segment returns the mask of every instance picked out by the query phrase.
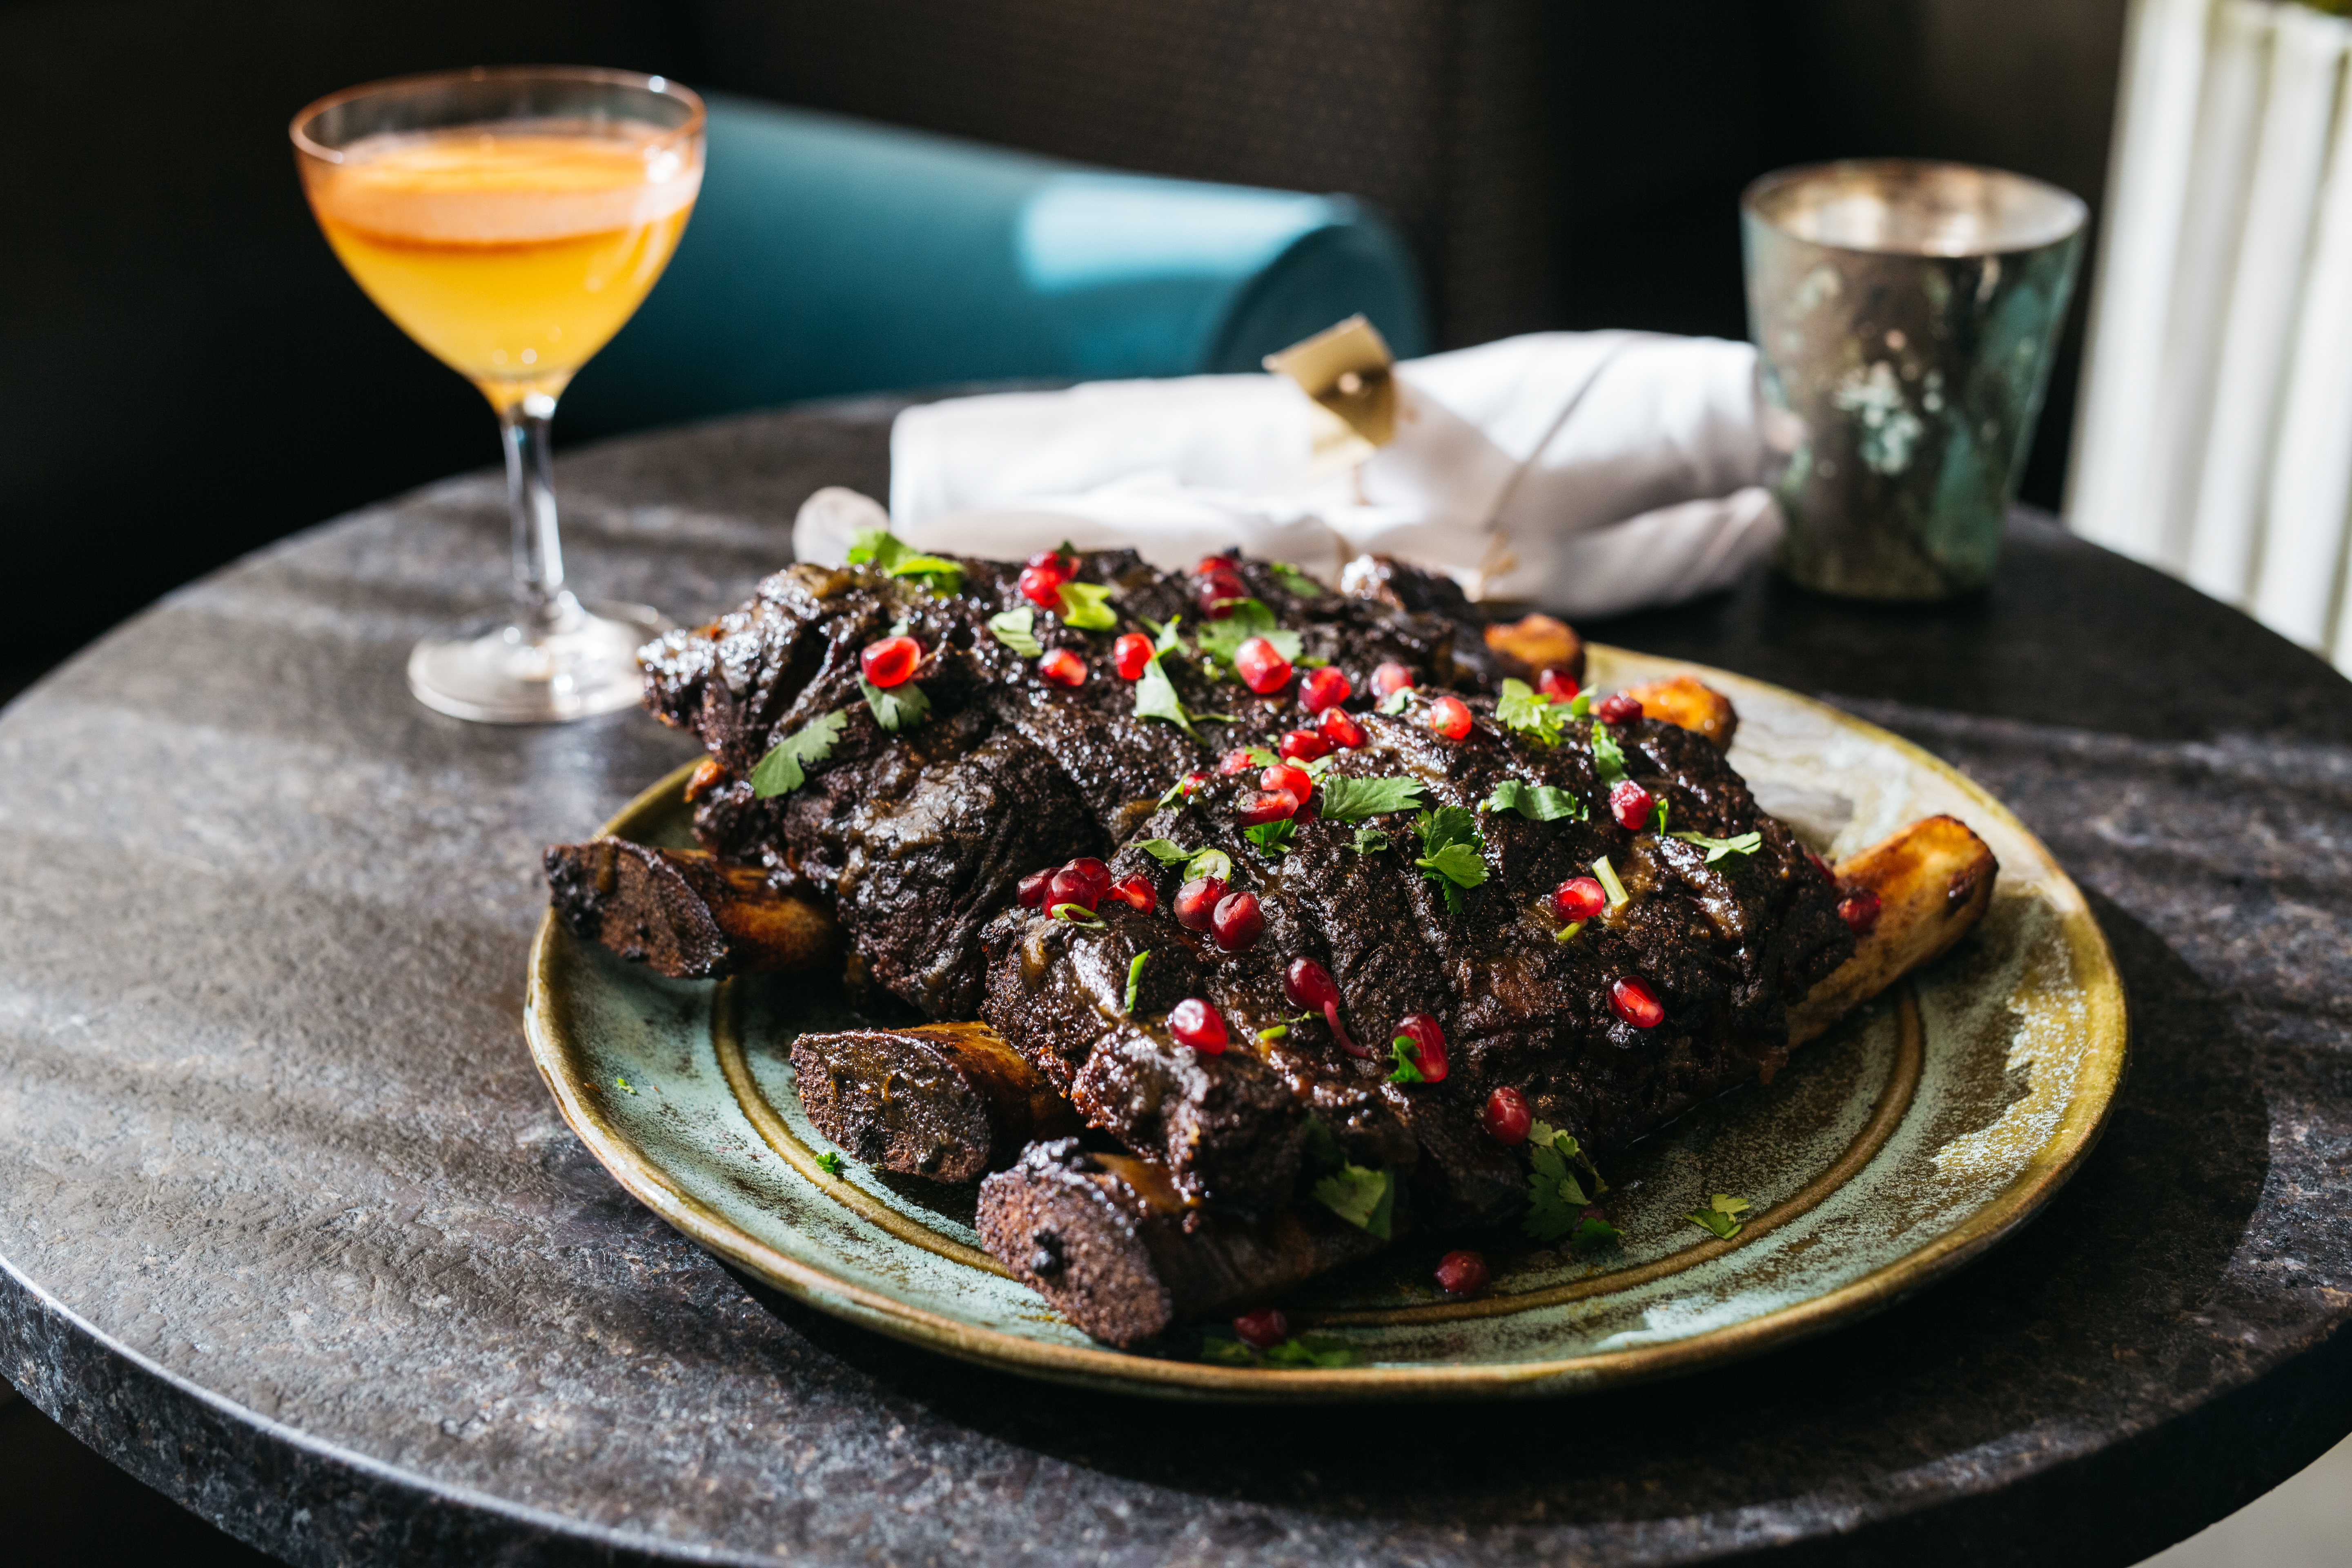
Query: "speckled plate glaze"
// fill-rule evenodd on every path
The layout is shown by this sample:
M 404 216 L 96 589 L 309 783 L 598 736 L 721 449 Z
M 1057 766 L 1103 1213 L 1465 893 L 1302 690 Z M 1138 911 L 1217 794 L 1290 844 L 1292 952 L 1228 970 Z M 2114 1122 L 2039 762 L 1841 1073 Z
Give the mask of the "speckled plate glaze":
M 2036 1213 L 2094 1146 L 2126 1067 L 2127 1022 L 2117 972 L 2078 889 L 2009 811 L 1951 767 L 1888 732 L 1779 688 L 1701 668 L 1741 715 L 1732 759 L 1762 802 L 1834 858 L 1937 811 L 1958 816 L 1990 843 L 2001 865 L 1996 898 L 1983 926 L 1957 950 L 1799 1053 L 1771 1085 L 1738 1089 L 1650 1138 L 1607 1170 L 1622 1250 L 1588 1260 L 1516 1237 L 1481 1237 L 1495 1283 L 1479 1300 L 1449 1301 L 1430 1277 L 1444 1241 L 1423 1239 L 1306 1289 L 1286 1301 L 1294 1324 L 1349 1340 L 1359 1364 L 1329 1371 L 1236 1368 L 1202 1362 L 1192 1331 L 1136 1352 L 1107 1349 L 1062 1321 L 978 1248 L 971 1193 L 848 1165 L 832 1176 L 817 1162 L 827 1146 L 801 1114 L 787 1052 L 797 1031 L 843 1024 L 850 1008 L 838 984 L 793 976 L 716 984 L 667 981 L 575 940 L 551 917 L 534 942 L 525 1014 L 530 1048 L 568 1122 L 625 1188 L 715 1254 L 824 1311 L 949 1353 L 1026 1374 L 1151 1394 L 1258 1400 L 1555 1395 L 1701 1367 L 1759 1351 L 1885 1306 L 1973 1258 Z M 683 769 L 632 802 L 604 831 L 646 842 L 688 844 Z M 1696 667 L 1595 647 L 1591 677 L 1602 690 Z M 1717 1192 L 1754 1205 L 1737 1237 L 1719 1239 L 1682 1216 Z

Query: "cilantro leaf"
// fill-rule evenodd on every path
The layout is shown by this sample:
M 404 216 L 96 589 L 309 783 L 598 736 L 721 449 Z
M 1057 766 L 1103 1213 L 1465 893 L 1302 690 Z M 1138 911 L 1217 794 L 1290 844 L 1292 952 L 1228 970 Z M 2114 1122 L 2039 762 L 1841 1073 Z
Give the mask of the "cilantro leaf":
M 1296 566 L 1284 562 L 1268 562 L 1268 565 L 1289 592 L 1301 597 L 1311 598 L 1322 596 L 1328 592 L 1320 582 Z
M 1596 721 L 1591 725 L 1591 745 L 1596 768 L 1602 784 L 1612 784 L 1628 777 L 1622 748 L 1607 725 Z
M 1392 1038 L 1391 1050 L 1395 1065 L 1387 1080 L 1399 1084 L 1426 1081 L 1418 1063 L 1420 1047 L 1410 1036 L 1400 1034 Z
M 1421 798 L 1422 783 L 1410 777 L 1391 776 L 1375 778 L 1325 777 L 1320 782 L 1320 812 L 1325 818 L 1355 823 L 1375 815 L 1416 809 L 1423 804 Z
M 1531 1127 L 1528 1142 L 1530 1170 L 1530 1210 L 1522 1228 L 1538 1239 L 1551 1240 L 1570 1234 L 1588 1223 L 1583 1212 L 1605 1188 L 1576 1138 L 1538 1120 Z M 1584 1177 L 1592 1178 L 1589 1190 Z
M 1761 831 L 1752 831 L 1727 839 L 1710 837 L 1695 832 L 1675 832 L 1671 837 L 1707 850 L 1705 864 L 1713 864 L 1727 856 L 1748 857 L 1759 851 L 1761 846 Z
M 1569 1238 L 1569 1244 L 1572 1250 L 1580 1253 L 1620 1245 L 1622 1241 L 1622 1233 L 1603 1216 L 1585 1215 Z
M 1151 628 L 1155 637 L 1153 652 L 1156 658 L 1172 653 L 1181 654 L 1186 651 L 1180 631 L 1182 616 L 1172 616 L 1165 625 L 1157 625 L 1147 618 L 1142 621 L 1145 626 Z
M 1482 812 L 1510 810 L 1531 821 L 1552 821 L 1564 818 L 1589 819 L 1589 808 L 1580 796 L 1555 786 L 1528 784 L 1515 779 L 1501 782 L 1478 809 Z
M 1232 872 L 1231 858 L 1224 851 L 1213 847 L 1189 850 L 1169 839 L 1154 837 L 1137 846 L 1162 864 L 1183 866 L 1182 874 L 1187 880 L 1203 877 L 1230 879 Z
M 634 1096 L 639 1093 L 638 1089 L 628 1082 L 625 1075 L 618 1075 L 614 1082 L 615 1087 Z
M 1134 712 L 1139 718 L 1159 718 L 1173 723 L 1186 733 L 1199 739 L 1192 720 L 1171 681 L 1161 666 L 1160 655 L 1156 652 L 1148 661 L 1134 686 Z
M 1567 704 L 1567 712 L 1570 718 L 1589 718 L 1591 714 L 1594 700 L 1589 689 L 1580 691 Z
M 1389 847 L 1391 842 L 1389 834 L 1368 826 L 1362 826 L 1358 827 L 1351 847 L 1360 855 L 1375 853 Z
M 1287 853 L 1294 846 L 1297 826 L 1295 820 L 1286 818 L 1244 828 L 1244 837 L 1271 857 Z
M 860 676 L 860 686 L 870 711 L 884 731 L 895 733 L 918 727 L 928 714 L 929 704 L 920 688 L 910 681 L 886 690 Z
M 1137 847 L 1163 864 L 1173 864 L 1189 860 L 1195 852 L 1185 848 L 1170 839 L 1157 837 L 1140 842 Z
M 1064 902 L 1054 906 L 1049 912 L 1050 918 L 1087 928 L 1102 928 L 1106 924 L 1096 912 L 1076 902 Z
M 1174 801 L 1189 799 L 1196 786 L 1190 773 L 1181 777 L 1159 797 L 1155 804 L 1156 807 L 1164 807 Z
M 1273 1366 L 1328 1369 L 1343 1368 L 1355 1364 L 1358 1358 L 1354 1347 L 1338 1335 L 1310 1333 L 1295 1336 L 1277 1344 L 1265 1352 L 1265 1363 Z
M 1377 711 L 1384 715 L 1392 716 L 1402 713 L 1412 702 L 1415 688 L 1404 687 L 1393 691 L 1378 705 Z
M 1310 1112 L 1306 1118 L 1307 1154 L 1318 1172 L 1335 1172 L 1346 1163 L 1344 1155 L 1327 1126 L 1316 1116 Z
M 954 595 L 961 588 L 961 569 L 956 563 L 940 557 L 918 552 L 885 530 L 868 529 L 856 533 L 846 557 L 850 564 L 873 564 L 889 575 L 913 578 L 933 592 Z
M 1034 612 L 1032 608 L 1023 607 L 991 616 L 987 623 L 988 628 L 1000 643 L 1024 658 L 1036 658 L 1043 652 L 1043 646 L 1034 635 Z
M 754 768 L 750 777 L 757 799 L 796 792 L 806 781 L 806 769 L 827 760 L 846 722 L 846 710 L 821 715 L 775 744 Z
M 1256 1365 L 1255 1358 L 1248 1346 L 1237 1338 L 1227 1336 L 1204 1336 L 1202 1346 L 1202 1360 L 1216 1364 L 1246 1367 Z
M 1496 710 L 1496 721 L 1515 732 L 1543 746 L 1551 747 L 1559 744 L 1566 717 L 1559 708 L 1524 681 L 1507 678 L 1502 683 Z
M 1296 664 L 1303 651 L 1298 632 L 1280 628 L 1271 609 L 1258 599 L 1249 598 L 1232 603 L 1231 615 L 1221 620 L 1206 620 L 1195 635 L 1195 646 L 1203 658 L 1230 664 L 1242 643 L 1254 637 L 1265 637 L 1285 658 Z
M 1272 748 L 1263 745 L 1243 748 L 1251 764 L 1261 767 L 1271 767 L 1282 760 Z
M 818 1154 L 816 1162 L 819 1166 L 827 1175 L 838 1177 L 842 1174 L 845 1163 L 840 1154 L 830 1150 Z
M 1649 824 L 1650 830 L 1654 833 L 1664 833 L 1668 817 L 1671 804 L 1662 796 L 1654 800 Z
M 1140 979 L 1150 954 L 1149 949 L 1138 952 L 1129 963 L 1122 1012 L 1132 1016 L 1136 1005 Z
M 1415 822 L 1424 853 L 1412 863 L 1438 883 L 1448 909 L 1457 912 L 1463 908 L 1456 889 L 1476 888 L 1487 879 L 1487 868 L 1484 859 L 1484 842 L 1474 813 L 1461 807 L 1446 806 L 1422 813 Z
M 1092 631 L 1116 629 L 1118 616 L 1107 605 L 1113 589 L 1107 585 L 1071 581 L 1061 584 L 1059 591 L 1061 607 L 1060 614 L 1064 623 L 1075 628 Z
M 1381 1239 L 1389 1239 L 1396 1186 L 1391 1173 L 1343 1163 L 1337 1171 L 1318 1180 L 1311 1190 L 1313 1197 L 1348 1223 Z
M 1682 1215 L 1685 1219 L 1721 1238 L 1729 1239 L 1738 1236 L 1745 1226 L 1740 1216 L 1753 1206 L 1748 1200 L 1719 1193 L 1712 1195 L 1708 1207 Z

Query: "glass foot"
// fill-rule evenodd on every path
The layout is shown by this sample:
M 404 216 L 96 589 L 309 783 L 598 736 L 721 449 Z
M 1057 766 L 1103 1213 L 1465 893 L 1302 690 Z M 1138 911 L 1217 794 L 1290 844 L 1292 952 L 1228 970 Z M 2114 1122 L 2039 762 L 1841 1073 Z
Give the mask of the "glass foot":
M 428 708 L 463 720 L 494 723 L 528 723 L 571 721 L 633 706 L 643 694 L 643 675 L 634 657 L 636 649 L 667 628 L 666 618 L 648 606 L 609 603 L 584 606 L 565 593 L 559 605 L 551 629 L 537 636 L 512 623 L 479 635 L 421 640 L 411 652 L 406 675 L 412 693 Z

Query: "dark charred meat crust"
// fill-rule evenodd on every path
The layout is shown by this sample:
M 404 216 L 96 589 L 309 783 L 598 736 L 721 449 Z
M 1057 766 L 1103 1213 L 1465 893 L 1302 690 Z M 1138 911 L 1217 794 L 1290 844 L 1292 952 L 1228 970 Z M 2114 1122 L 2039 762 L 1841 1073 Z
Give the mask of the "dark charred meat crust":
M 706 851 L 656 848 L 607 837 L 583 844 L 550 846 L 542 855 L 554 910 L 575 934 L 672 977 L 702 979 L 752 973 L 821 968 L 838 963 L 842 947 L 835 921 L 824 906 L 776 889 L 756 868 L 725 864 Z
M 791 1047 L 799 1097 L 812 1122 L 826 1139 L 868 1165 L 944 1182 L 970 1182 L 1011 1164 L 1026 1144 L 1077 1131 L 1077 1119 L 1063 1098 L 984 1024 L 950 1023 L 800 1035 Z

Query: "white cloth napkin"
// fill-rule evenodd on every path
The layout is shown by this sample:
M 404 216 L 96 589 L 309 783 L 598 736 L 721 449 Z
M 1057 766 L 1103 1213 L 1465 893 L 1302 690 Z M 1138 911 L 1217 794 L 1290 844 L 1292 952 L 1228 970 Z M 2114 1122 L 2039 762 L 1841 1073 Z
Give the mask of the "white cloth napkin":
M 1155 565 L 1176 570 L 1227 547 L 1294 564 L 1332 582 L 1344 560 L 1371 550 L 1454 574 L 1475 597 L 1531 601 L 1570 615 L 1594 616 L 1679 600 L 1727 585 L 1778 540 L 1781 517 L 1761 482 L 1777 448 L 1757 394 L 1754 350 L 1744 343 L 1622 331 L 1533 334 L 1399 363 L 1397 435 L 1355 470 L 1309 479 L 1313 405 L 1288 378 L 1250 374 L 1094 384 L 1057 392 L 986 395 L 907 408 L 894 425 L 889 528 L 917 549 L 1017 560 L 1066 540 L 1084 549 L 1132 546 Z M 856 530 L 885 521 L 877 504 L 836 489 L 813 496 L 795 524 L 795 552 L 802 560 L 839 563 Z

